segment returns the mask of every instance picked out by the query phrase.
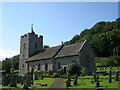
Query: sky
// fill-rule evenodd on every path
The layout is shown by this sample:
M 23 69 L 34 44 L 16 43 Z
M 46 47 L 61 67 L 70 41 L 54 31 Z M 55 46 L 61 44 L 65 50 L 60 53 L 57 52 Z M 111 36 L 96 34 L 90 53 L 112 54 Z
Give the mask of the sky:
M 64 42 L 70 40 L 74 35 L 78 34 L 85 29 L 88 29 L 95 25 L 97 22 L 102 21 L 115 21 L 118 16 L 118 2 L 2 2 L 0 5 L 2 14 L 0 14 L 0 20 L 2 20 L 0 23 L 0 37 L 1 35 L 0 42 L 0 60 L 2 60 L 7 57 L 11 57 L 15 55 L 19 54 L 20 48 L 20 36 L 30 32 L 31 24 L 33 24 L 34 29 L 35 33 L 39 35 L 43 35 L 43 44 L 45 45 L 49 45 L 50 47 L 60 45 L 62 41 Z

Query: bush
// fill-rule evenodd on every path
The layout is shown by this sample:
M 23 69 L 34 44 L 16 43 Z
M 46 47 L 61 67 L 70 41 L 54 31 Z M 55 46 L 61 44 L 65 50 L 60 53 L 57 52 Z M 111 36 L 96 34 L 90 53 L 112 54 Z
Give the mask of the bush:
M 67 67 L 67 72 L 71 74 L 71 75 L 75 75 L 76 73 L 80 74 L 81 72 L 80 73 L 81 69 L 81 68 L 79 64 L 77 63 L 71 63 L 73 64 L 69 64 Z
M 100 57 L 96 57 L 96 63 L 98 67 L 103 66 L 119 66 L 120 64 L 120 56 L 111 56 L 106 58 Z
M 53 73 L 52 77 L 56 77 L 54 78 L 59 77 L 60 77 L 59 73 Z
M 28 72 L 24 75 L 32 75 L 32 72 Z
M 64 74 L 64 70 L 62 69 L 58 69 L 60 70 L 54 71 L 60 75 Z
M 67 78 L 67 74 L 63 74 L 59 77 L 63 78 Z
M 77 76 L 75 75 L 71 76 L 71 78 L 73 79 Z

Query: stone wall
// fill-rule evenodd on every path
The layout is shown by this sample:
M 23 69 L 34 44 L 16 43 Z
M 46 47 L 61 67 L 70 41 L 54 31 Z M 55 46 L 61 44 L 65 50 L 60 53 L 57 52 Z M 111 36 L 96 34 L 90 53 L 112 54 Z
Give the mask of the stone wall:
M 27 65 L 25 61 L 26 60 L 31 56 L 37 51 L 42 51 L 43 47 L 43 36 L 39 36 L 39 38 L 37 34 L 31 32 L 31 33 L 26 34 L 22 36 L 21 35 L 20 46 L 20 52 L 19 67 L 19 74 L 21 74 L 21 75 L 25 73 L 27 70 Z
M 68 66 L 67 65 L 72 63 L 75 62 L 80 63 L 80 59 L 79 56 L 73 56 L 69 57 L 57 58 L 55 60 L 55 67 L 56 71 L 58 68 L 58 64 L 60 61 L 61 69 L 65 69 L 63 68 Z
M 91 47 L 90 46 L 88 42 L 86 42 L 83 46 L 80 51 L 79 58 L 80 56 L 80 65 L 86 68 L 87 75 L 88 74 L 92 74 L 90 73 L 95 72 L 95 67 L 96 69 L 95 62 L 95 53 Z
M 53 70 L 52 66 L 53 68 L 52 63 L 52 59 L 49 59 L 45 60 L 38 60 L 27 62 L 27 65 L 29 65 L 29 70 L 30 72 L 33 67 L 35 69 L 33 70 L 38 70 L 38 64 L 40 64 L 40 70 L 46 71 L 45 70 L 45 65 L 47 62 L 48 66 L 48 70 Z

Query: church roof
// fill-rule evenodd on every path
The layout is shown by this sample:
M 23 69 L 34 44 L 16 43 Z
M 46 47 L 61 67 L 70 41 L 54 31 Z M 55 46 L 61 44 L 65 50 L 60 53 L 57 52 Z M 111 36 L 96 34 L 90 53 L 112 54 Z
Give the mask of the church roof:
M 81 45 L 82 47 L 83 42 L 79 43 L 77 43 L 69 45 L 64 46 L 60 51 L 55 57 L 56 58 L 69 56 L 78 55 L 78 54 L 80 51 Z
M 43 51 L 29 58 L 28 59 L 27 61 L 35 60 L 44 59 L 52 58 L 54 56 L 61 46 L 60 44 L 59 46 L 51 47 L 52 48 L 47 48 Z
M 86 41 L 82 42 L 69 45 L 64 45 L 66 46 L 61 45 L 49 48 L 46 48 L 44 51 L 37 54 L 29 58 L 27 58 L 29 59 L 25 61 L 37 60 L 44 59 L 48 59 L 53 57 L 57 58 L 69 56 L 78 55 L 81 49 Z

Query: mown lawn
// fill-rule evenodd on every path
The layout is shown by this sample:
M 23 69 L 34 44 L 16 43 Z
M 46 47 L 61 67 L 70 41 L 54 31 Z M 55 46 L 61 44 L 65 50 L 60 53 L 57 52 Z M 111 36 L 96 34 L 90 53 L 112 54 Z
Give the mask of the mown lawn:
M 102 68 L 98 67 L 97 68 L 96 72 L 104 72 L 109 73 L 110 69 L 113 71 L 120 71 L 120 67 L 111 67 L 113 68 L 109 67 L 100 67 Z
M 87 87 L 89 89 L 91 88 L 92 89 L 98 88 L 96 87 L 96 82 L 94 82 L 93 84 L 91 83 L 92 79 L 90 79 L 90 78 L 92 78 L 92 76 L 87 76 L 87 77 L 79 77 L 79 79 L 78 79 L 78 85 L 74 85 L 73 83 L 74 83 L 74 79 L 71 80 L 71 84 L 73 86 L 69 87 L 70 88 L 72 89 L 72 88 L 86 88 L 85 90 L 87 90 Z M 100 81 L 100 87 L 99 88 L 104 88 L 104 90 L 109 90 L 109 88 L 112 88 L 112 90 L 116 89 L 120 87 L 120 81 L 115 81 L 115 79 L 112 79 L 112 83 L 110 83 L 108 82 L 108 79 L 107 80 L 108 76 L 102 76 L 100 77 L 101 79 L 98 80 Z M 66 87 L 66 84 L 64 83 L 64 87 Z M 67 80 L 65 79 L 64 82 Z M 86 79 L 86 78 L 89 78 L 89 79 Z M 84 89 L 83 89 L 84 90 Z M 111 90 L 111 89 L 110 90 Z
M 45 78 L 42 80 L 35 80 L 34 82 L 34 86 L 33 84 L 32 86 L 28 88 L 50 88 L 54 83 L 54 78 Z M 0 85 L 0 88 L 12 88 L 17 89 L 21 88 L 21 84 L 19 83 L 18 82 L 17 87 L 4 86 Z M 43 84 L 47 84 L 47 86 L 35 86 L 35 84 L 37 84 L 38 83 Z

